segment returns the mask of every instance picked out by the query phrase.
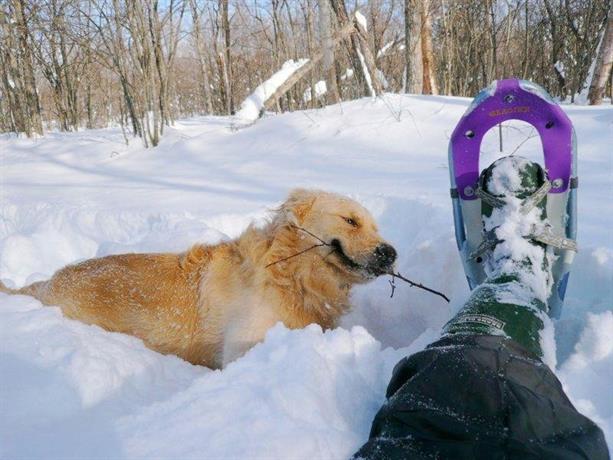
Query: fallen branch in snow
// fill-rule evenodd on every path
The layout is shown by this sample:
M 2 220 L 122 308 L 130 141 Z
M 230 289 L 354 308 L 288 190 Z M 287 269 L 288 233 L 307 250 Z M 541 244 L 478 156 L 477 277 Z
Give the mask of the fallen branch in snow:
M 271 109 L 276 101 L 300 80 L 310 72 L 318 62 L 323 59 L 325 50 L 320 50 L 312 56 L 310 60 L 305 65 L 298 69 L 264 102 L 263 109 Z M 332 38 L 332 43 L 335 48 L 341 41 L 355 31 L 355 26 L 353 23 L 349 23 L 334 34 Z
M 307 75 L 324 57 L 326 50 L 321 49 L 308 59 L 292 60 L 286 62 L 283 67 L 255 89 L 243 102 L 240 110 L 234 118 L 244 123 L 253 122 L 262 117 L 266 110 L 271 110 L 280 98 L 293 87 L 296 83 Z M 331 47 L 336 48 L 341 41 L 351 36 L 355 35 L 361 47 L 360 56 L 361 63 L 373 98 L 383 93 L 377 72 L 374 58 L 368 44 L 364 18 L 358 11 L 352 20 L 347 21 L 331 38 Z M 234 129 L 245 126 L 235 125 Z
M 292 76 L 298 72 L 300 68 L 308 64 L 309 59 L 300 59 L 295 61 L 290 59 L 283 64 L 281 68 L 268 79 L 260 84 L 241 104 L 241 108 L 236 114 L 234 118 L 247 121 L 254 121 L 262 116 L 264 110 L 273 106 L 271 105 L 287 90 L 284 90 L 288 81 L 293 81 Z M 280 90 L 283 91 L 279 96 L 278 93 Z
M 416 287 L 422 289 L 439 296 L 443 298 L 448 302 L 451 300 L 444 294 L 440 292 L 433 289 L 427 287 L 420 283 L 417 283 L 405 277 L 399 273 L 390 272 L 386 274 L 388 274 L 393 278 L 389 281 L 392 289 L 391 296 L 389 297 L 393 297 L 396 286 L 395 283 L 395 278 L 398 278 L 408 283 L 412 287 Z
M 232 130 L 251 125 L 264 114 L 266 110 L 271 110 L 274 106 L 279 98 L 292 88 L 295 84 L 313 70 L 314 66 L 322 60 L 324 55 L 324 50 L 320 50 L 309 59 L 303 59 L 296 61 L 291 60 L 284 63 L 283 67 L 255 89 L 253 93 L 246 98 L 241 105 L 241 110 L 235 115 L 235 119 L 238 123 L 233 124 Z M 334 34 L 332 38 L 332 43 L 336 47 L 340 41 L 356 31 L 354 23 L 349 23 Z
M 404 45 L 403 45 L 405 37 L 404 35 L 400 35 L 395 38 L 391 41 L 385 44 L 377 53 L 376 58 L 379 59 L 385 56 L 389 51 L 398 46 L 398 50 L 404 50 Z

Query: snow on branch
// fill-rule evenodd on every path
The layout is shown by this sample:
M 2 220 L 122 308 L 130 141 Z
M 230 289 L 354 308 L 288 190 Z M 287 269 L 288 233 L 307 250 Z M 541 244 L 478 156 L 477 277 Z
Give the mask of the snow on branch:
M 296 71 L 309 62 L 309 59 L 292 60 L 286 61 L 279 70 L 275 73 L 267 80 L 260 84 L 241 104 L 241 109 L 235 114 L 236 118 L 246 121 L 253 121 L 257 120 L 265 109 L 265 104 L 275 93 L 280 88 L 294 75 Z

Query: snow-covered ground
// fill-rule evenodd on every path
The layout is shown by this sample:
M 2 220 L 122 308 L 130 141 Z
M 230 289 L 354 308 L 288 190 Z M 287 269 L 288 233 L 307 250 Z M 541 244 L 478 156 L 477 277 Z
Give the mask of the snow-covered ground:
M 134 141 L 126 147 L 118 129 L 86 131 L 72 134 L 51 133 L 33 141 L 0 135 L 0 278 L 13 287 L 45 278 L 67 263 L 112 253 L 183 250 L 196 241 L 213 242 L 238 235 L 252 220 L 262 219 L 295 186 L 315 187 L 349 194 L 369 208 L 380 224 L 382 233 L 398 248 L 400 273 L 450 295 L 452 303 L 399 283 L 392 299 L 387 279 L 382 278 L 353 292 L 354 310 L 343 321 L 343 327 L 323 333 L 316 325 L 295 332 L 276 325 L 264 342 L 222 371 L 210 371 L 149 350 L 137 339 L 65 319 L 56 308 L 43 308 L 34 298 L 0 295 L 0 458 L 294 458 L 315 459 L 346 458 L 366 440 L 373 415 L 384 400 L 385 388 L 395 362 L 437 338 L 441 327 L 466 299 L 468 291 L 455 247 L 448 188 L 447 145 L 451 131 L 470 101 L 462 98 L 386 95 L 383 99 L 348 102 L 320 110 L 266 117 L 250 127 L 233 131 L 230 118 L 206 117 L 181 121 L 168 131 L 157 149 L 144 150 Z M 577 407 L 600 424 L 613 444 L 613 221 L 613 111 L 612 107 L 565 107 L 577 129 L 580 156 L 579 253 L 574 266 L 563 316 L 556 324 L 558 352 L 557 374 Z M 504 125 L 504 152 L 540 158 L 540 142 L 527 124 Z M 500 156 L 496 129 L 483 142 L 484 164 Z

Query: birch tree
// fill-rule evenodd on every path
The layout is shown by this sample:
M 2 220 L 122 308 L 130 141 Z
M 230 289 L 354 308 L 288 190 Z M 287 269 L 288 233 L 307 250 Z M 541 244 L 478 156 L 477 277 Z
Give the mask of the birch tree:
M 601 103 L 604 96 L 607 80 L 611 74 L 611 70 L 613 65 L 613 0 L 609 0 L 609 6 L 607 20 L 604 32 L 600 44 L 593 76 L 589 91 L 588 99 L 591 105 L 597 105 Z

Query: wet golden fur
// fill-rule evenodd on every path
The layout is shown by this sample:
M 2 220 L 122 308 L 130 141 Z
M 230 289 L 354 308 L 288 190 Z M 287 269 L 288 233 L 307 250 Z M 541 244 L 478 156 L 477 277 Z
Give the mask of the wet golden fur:
M 98 325 L 107 330 L 130 334 L 141 338 L 150 349 L 177 355 L 192 363 L 218 368 L 238 357 L 264 337 L 267 330 L 280 320 L 289 328 L 301 328 L 313 322 L 330 329 L 349 307 L 348 297 L 351 286 L 377 276 L 363 269 L 371 259 L 375 247 L 383 242 L 370 214 L 353 200 L 331 193 L 298 189 L 293 191 L 268 224 L 261 228 L 251 226 L 236 240 L 216 245 L 196 245 L 182 254 L 124 254 L 89 260 L 60 269 L 51 279 L 15 290 L 0 285 L 1 291 L 34 296 L 46 305 L 58 305 L 67 317 Z M 289 257 L 320 242 L 304 229 L 328 243 L 336 238 L 342 245 L 343 253 L 359 266 L 350 267 L 330 245 L 322 245 L 295 257 Z M 288 257 L 285 261 L 268 265 Z

